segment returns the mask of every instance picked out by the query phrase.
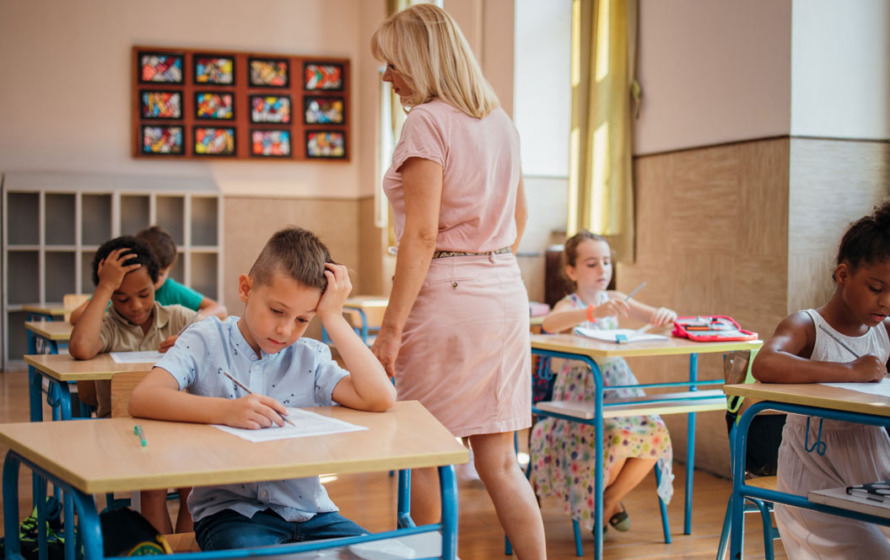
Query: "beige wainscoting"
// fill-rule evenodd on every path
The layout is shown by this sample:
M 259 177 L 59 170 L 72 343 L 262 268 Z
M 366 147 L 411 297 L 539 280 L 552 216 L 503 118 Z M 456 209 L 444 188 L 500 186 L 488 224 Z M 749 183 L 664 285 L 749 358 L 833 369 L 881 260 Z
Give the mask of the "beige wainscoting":
M 617 266 L 618 290 L 631 290 L 645 279 L 647 286 L 638 296 L 642 302 L 672 307 L 682 314 L 728 314 L 764 338 L 771 335 L 777 323 L 792 310 L 818 305 L 831 294 L 831 264 L 842 232 L 852 220 L 869 212 L 873 205 L 888 196 L 888 146 L 886 142 L 860 142 L 786 137 L 753 141 L 638 157 L 634 164 L 637 208 L 637 261 Z M 730 472 L 726 429 L 722 413 L 699 414 L 696 465 L 711 472 L 728 476 Z M 682 379 L 688 369 L 686 359 L 643 360 L 639 359 L 630 363 L 640 382 Z M 676 457 L 682 461 L 686 451 L 685 418 L 665 417 L 671 432 Z M 717 379 L 723 374 L 719 357 L 702 357 L 699 364 L 700 378 Z

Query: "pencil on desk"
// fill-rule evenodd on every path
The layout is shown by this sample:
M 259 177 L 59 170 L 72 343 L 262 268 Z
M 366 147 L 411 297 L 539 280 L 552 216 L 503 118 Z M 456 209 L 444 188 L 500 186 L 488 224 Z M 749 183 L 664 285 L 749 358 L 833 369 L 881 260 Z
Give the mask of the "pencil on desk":
M 826 328 L 821 322 L 819 326 L 822 330 L 832 338 L 840 345 L 857 359 L 862 357 L 856 352 L 847 344 L 837 336 Z
M 254 392 L 241 382 L 228 373 L 224 371 L 222 373 L 227 377 L 240 388 L 249 394 L 254 394 Z M 282 417 L 282 419 L 286 422 L 292 426 L 296 427 L 293 421 L 290 420 L 286 414 L 277 413 Z

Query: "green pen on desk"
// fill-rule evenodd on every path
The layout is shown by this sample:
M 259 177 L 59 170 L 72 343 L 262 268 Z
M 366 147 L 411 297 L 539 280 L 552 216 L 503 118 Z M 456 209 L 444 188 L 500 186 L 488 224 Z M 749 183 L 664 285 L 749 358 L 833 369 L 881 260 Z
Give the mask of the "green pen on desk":
M 147 441 L 144 432 L 140 425 L 134 425 L 134 433 L 139 437 L 140 441 L 142 447 L 147 447 Z

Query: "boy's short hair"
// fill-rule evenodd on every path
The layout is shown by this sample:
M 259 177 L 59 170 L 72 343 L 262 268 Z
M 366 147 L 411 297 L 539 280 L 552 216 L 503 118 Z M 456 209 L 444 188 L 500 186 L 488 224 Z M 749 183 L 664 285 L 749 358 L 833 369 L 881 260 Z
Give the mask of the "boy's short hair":
M 177 256 L 177 247 L 175 242 L 171 235 L 159 226 L 155 225 L 141 231 L 137 233 L 135 237 L 147 243 L 154 255 L 160 269 L 167 269 L 175 263 Z
M 291 277 L 305 287 L 316 288 L 324 292 L 327 285 L 325 274 L 325 263 L 332 262 L 328 249 L 314 234 L 307 230 L 297 227 L 288 227 L 277 232 L 268 240 L 249 272 L 249 276 L 259 285 L 268 285 L 274 273 L 281 272 Z
M 92 278 L 94 285 L 98 286 L 99 282 L 98 271 L 98 267 L 100 262 L 108 257 L 110 253 L 118 249 L 129 249 L 130 257 L 123 263 L 127 265 L 138 263 L 145 268 L 152 282 L 157 282 L 159 274 L 159 266 L 148 244 L 143 241 L 132 236 L 122 236 L 108 241 L 99 247 L 92 262 Z

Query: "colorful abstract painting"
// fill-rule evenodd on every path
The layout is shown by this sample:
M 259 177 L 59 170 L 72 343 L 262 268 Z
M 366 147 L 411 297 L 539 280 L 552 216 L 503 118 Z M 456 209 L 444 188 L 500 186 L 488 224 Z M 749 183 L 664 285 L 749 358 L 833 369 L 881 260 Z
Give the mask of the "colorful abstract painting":
M 195 93 L 195 118 L 200 119 L 229 120 L 234 119 L 233 94 L 229 93 L 201 92 Z
M 251 118 L 251 122 L 258 123 L 291 123 L 291 100 L 289 96 L 272 96 L 254 95 L 250 96 Z
M 344 102 L 344 98 L 340 97 L 316 97 L 306 96 L 304 99 L 304 122 L 307 124 L 345 124 Z
M 184 153 L 183 140 L 183 126 L 165 126 L 143 125 L 141 128 L 141 149 L 142 153 L 152 155 L 180 155 Z
M 310 158 L 346 158 L 345 137 L 345 133 L 338 131 L 306 131 L 306 155 Z
M 309 91 L 318 90 L 343 90 L 343 65 L 334 64 L 306 63 L 304 67 L 304 89 Z
M 283 130 L 252 130 L 251 155 L 259 157 L 291 157 L 291 136 L 289 131 Z
M 289 83 L 289 67 L 287 59 L 263 59 L 251 58 L 249 61 L 249 67 L 250 85 L 258 87 L 288 87 Z
M 231 156 L 235 155 L 235 128 L 203 127 L 196 127 L 194 130 L 194 146 L 193 150 L 195 155 L 208 156 Z
M 193 81 L 197 84 L 209 84 L 234 85 L 234 59 L 229 57 L 206 55 L 195 55 L 194 60 L 194 70 L 195 76 Z
M 175 91 L 156 91 L 142 90 L 140 93 L 140 111 L 142 119 L 182 119 L 182 97 L 181 92 Z
M 183 83 L 183 56 L 179 54 L 153 53 L 139 53 L 140 67 L 140 81 L 144 83 Z

